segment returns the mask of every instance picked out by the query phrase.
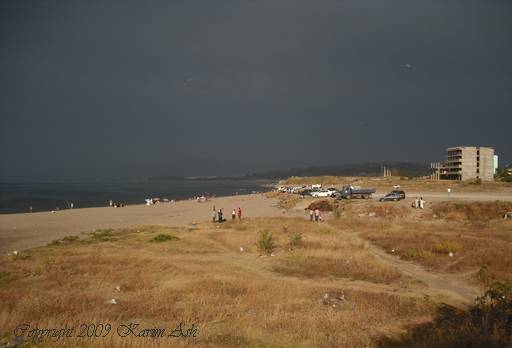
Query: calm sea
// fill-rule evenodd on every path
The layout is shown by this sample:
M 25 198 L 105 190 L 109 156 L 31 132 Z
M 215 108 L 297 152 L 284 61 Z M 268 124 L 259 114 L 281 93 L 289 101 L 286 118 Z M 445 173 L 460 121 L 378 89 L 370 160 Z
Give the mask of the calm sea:
M 34 211 L 49 211 L 57 208 L 66 210 L 72 202 L 76 208 L 107 206 L 109 200 L 126 204 L 144 204 L 146 198 L 152 198 L 156 197 L 178 200 L 186 199 L 204 194 L 222 196 L 268 191 L 269 181 L 255 180 L 224 180 L 169 180 L 147 181 L 136 181 L 92 183 L 0 183 L 0 213 L 9 213 L 28 212 L 31 205 Z

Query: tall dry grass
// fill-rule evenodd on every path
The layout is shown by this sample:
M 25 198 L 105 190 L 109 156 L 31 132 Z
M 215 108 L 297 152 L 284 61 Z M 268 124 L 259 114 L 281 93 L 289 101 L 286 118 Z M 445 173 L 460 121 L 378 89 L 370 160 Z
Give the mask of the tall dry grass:
M 432 211 L 421 212 L 421 215 L 414 215 L 419 212 L 404 206 L 381 205 L 381 210 L 375 203 L 353 204 L 345 206 L 340 218 L 329 222 L 335 227 L 344 231 L 357 233 L 380 246 L 388 252 L 407 260 L 413 261 L 423 265 L 432 270 L 457 274 L 469 274 L 472 280 L 483 285 L 496 280 L 507 281 L 512 280 L 512 222 L 501 219 L 501 213 L 512 205 L 508 202 L 477 202 L 455 203 L 434 203 Z M 374 217 L 368 217 L 373 211 Z

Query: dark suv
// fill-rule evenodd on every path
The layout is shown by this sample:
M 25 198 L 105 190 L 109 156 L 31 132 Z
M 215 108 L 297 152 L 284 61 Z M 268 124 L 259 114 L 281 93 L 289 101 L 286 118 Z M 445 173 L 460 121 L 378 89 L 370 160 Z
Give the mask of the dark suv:
M 390 192 L 390 193 L 398 195 L 402 198 L 399 199 L 405 199 L 406 197 L 405 192 L 401 190 L 394 190 Z
M 398 201 L 404 199 L 405 199 L 405 192 L 403 191 L 395 190 L 387 194 L 383 197 L 378 200 L 382 202 L 385 201 Z

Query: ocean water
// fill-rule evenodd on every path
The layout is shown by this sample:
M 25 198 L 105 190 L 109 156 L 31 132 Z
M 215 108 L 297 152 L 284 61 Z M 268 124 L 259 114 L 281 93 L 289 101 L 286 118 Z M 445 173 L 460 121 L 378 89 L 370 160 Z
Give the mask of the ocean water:
M 204 194 L 222 196 L 268 191 L 269 181 L 255 180 L 203 180 L 196 179 L 192 180 L 165 180 L 81 183 L 0 183 L 0 214 L 10 213 L 29 212 L 29 206 L 35 211 L 48 211 L 56 209 L 67 209 L 71 203 L 77 208 L 107 206 L 109 200 L 126 204 L 145 204 L 145 199 L 155 197 L 179 200 L 187 199 Z

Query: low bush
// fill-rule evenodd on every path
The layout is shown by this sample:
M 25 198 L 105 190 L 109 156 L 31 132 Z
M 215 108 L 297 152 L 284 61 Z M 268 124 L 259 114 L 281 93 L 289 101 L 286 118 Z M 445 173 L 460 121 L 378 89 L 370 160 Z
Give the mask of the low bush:
M 298 233 L 290 236 L 290 245 L 293 249 L 293 247 L 297 247 L 301 245 L 302 245 L 302 234 Z
M 71 243 L 78 240 L 79 238 L 79 236 L 73 236 L 69 235 L 71 236 L 67 236 L 62 239 L 63 242 Z
M 437 253 L 444 254 L 451 253 L 449 252 L 455 253 L 461 250 L 462 246 L 461 244 L 455 241 L 446 240 L 436 244 L 433 249 L 433 251 Z
M 168 234 L 158 234 L 158 235 L 151 239 L 151 242 L 159 243 L 161 242 L 170 241 L 179 240 L 179 238 Z
M 92 239 L 103 242 L 104 241 L 111 241 L 113 236 L 113 230 L 111 229 L 108 229 L 104 230 L 97 230 L 92 233 Z
M 271 254 L 275 247 L 275 246 L 272 235 L 268 230 L 265 230 L 260 233 L 260 237 L 257 244 L 259 249 L 261 253 Z
M 311 203 L 306 209 L 309 210 L 313 210 L 318 209 L 321 211 L 333 211 L 335 207 L 333 203 L 329 200 L 325 199 L 325 200 L 316 201 Z

